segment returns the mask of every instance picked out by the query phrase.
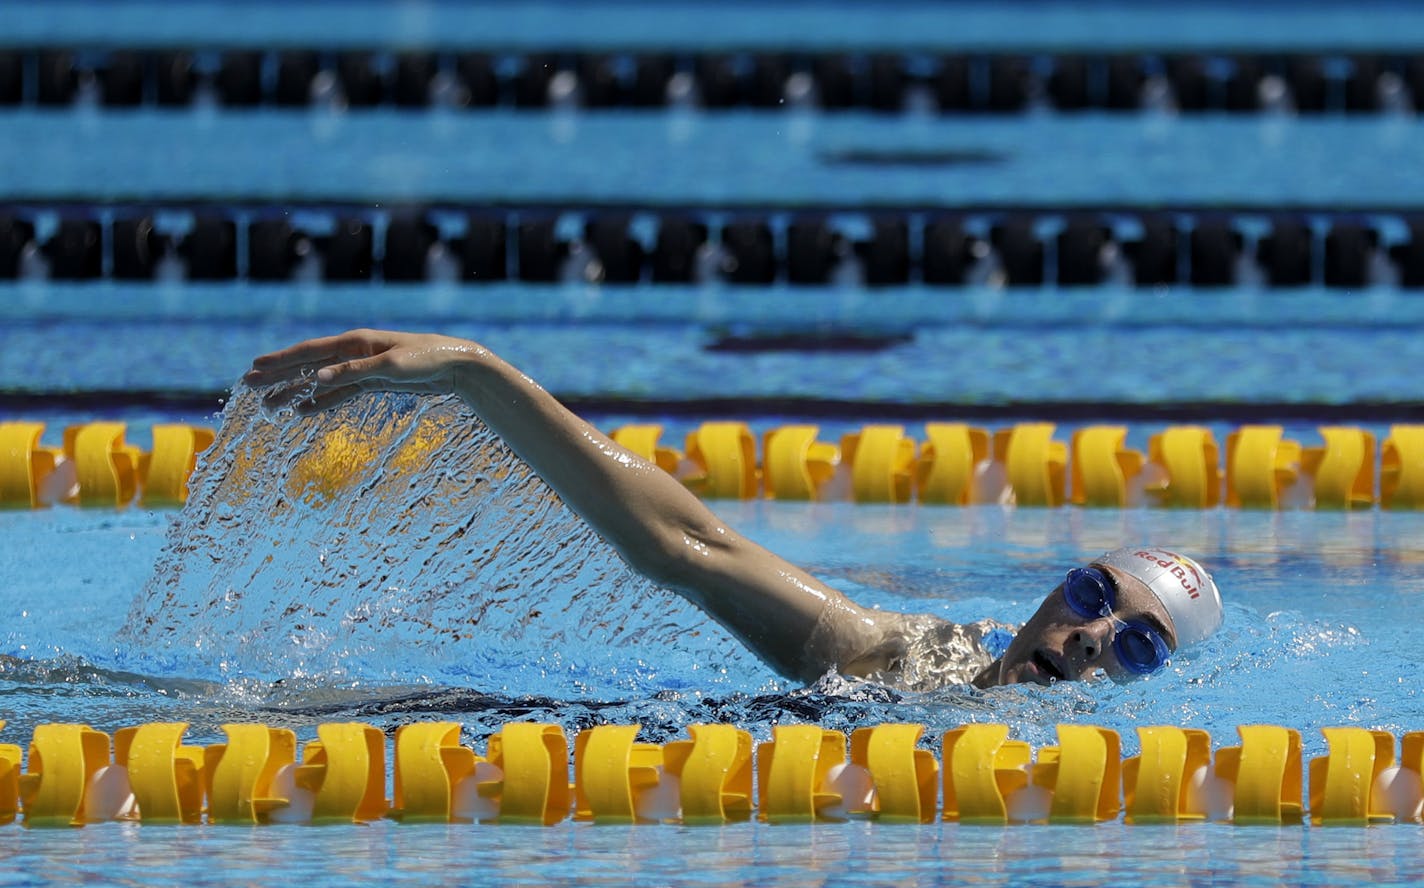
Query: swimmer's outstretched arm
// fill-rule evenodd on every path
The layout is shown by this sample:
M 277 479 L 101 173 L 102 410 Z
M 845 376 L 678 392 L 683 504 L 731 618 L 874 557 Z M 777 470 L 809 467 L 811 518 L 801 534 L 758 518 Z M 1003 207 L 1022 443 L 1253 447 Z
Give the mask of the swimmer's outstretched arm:
M 316 371 L 316 392 L 308 399 L 305 385 L 285 385 L 268 396 L 270 404 L 291 402 L 300 413 L 316 413 L 370 390 L 456 394 L 641 574 L 674 590 L 709 614 L 780 673 L 809 682 L 832 668 L 849 675 L 863 675 L 889 668 L 902 651 L 899 614 L 864 609 L 801 569 L 735 533 L 674 477 L 620 446 L 567 409 L 531 379 L 475 342 L 435 335 L 359 330 L 332 337 L 311 340 L 256 358 L 244 381 L 255 387 L 299 383 L 304 372 Z

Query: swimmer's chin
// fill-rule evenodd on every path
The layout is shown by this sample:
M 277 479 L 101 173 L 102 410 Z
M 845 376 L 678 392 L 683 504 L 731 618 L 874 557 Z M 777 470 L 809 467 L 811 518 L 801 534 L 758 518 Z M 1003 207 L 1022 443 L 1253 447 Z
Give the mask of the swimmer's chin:
M 970 683 L 974 688 L 985 689 L 1000 686 L 1002 682 L 1002 656 L 994 660 L 971 679 Z

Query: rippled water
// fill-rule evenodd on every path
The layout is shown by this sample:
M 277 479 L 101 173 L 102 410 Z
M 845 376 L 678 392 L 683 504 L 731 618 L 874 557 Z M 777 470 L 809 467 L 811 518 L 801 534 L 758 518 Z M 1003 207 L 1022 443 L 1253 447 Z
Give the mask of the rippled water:
M 278 875 L 319 884 L 363 882 L 402 885 L 487 883 L 505 885 L 848 885 L 1039 884 L 1095 886 L 1114 881 L 1140 885 L 1224 884 L 1254 886 L 1367 884 L 1409 885 L 1424 874 L 1415 826 L 1375 829 L 1237 828 L 1211 825 L 1123 828 L 1059 827 L 889 826 L 864 823 L 770 826 L 754 823 L 712 828 L 567 825 L 551 829 L 385 824 L 370 827 L 158 828 L 115 823 L 65 832 L 0 829 L 0 845 L 10 876 L 0 876 L 2 884 L 70 884 L 81 879 L 133 886 L 180 880 L 191 885 L 257 884 Z
M 254 290 L 243 285 L 166 290 L 97 284 L 86 287 L 0 287 L 0 389 L 51 394 L 76 390 L 168 392 L 217 396 L 255 355 L 302 339 L 371 323 L 405 329 L 426 329 L 479 340 L 562 396 L 637 401 L 648 400 L 800 398 L 808 401 L 937 405 L 990 405 L 1021 401 L 1108 401 L 1135 406 L 1148 416 L 1155 406 L 1199 402 L 1229 405 L 1266 402 L 1320 405 L 1378 401 L 1407 404 L 1424 350 L 1424 302 L 1405 290 L 1383 288 L 1362 292 L 1228 290 L 1222 293 L 1080 289 L 835 291 L 788 288 L 608 288 L 566 287 L 420 288 L 274 286 Z M 811 323 L 827 329 L 882 329 L 905 334 L 907 340 L 878 353 L 779 350 L 744 355 L 707 349 L 719 329 L 794 330 Z M 22 307 L 28 297 L 46 305 L 28 320 Z M 382 305 L 394 299 L 401 309 L 393 318 Z
M 960 0 L 952 4 L 906 0 L 870 5 L 834 0 L 810 6 L 800 0 L 729 4 L 715 9 L 698 0 L 572 4 L 549 0 L 482 6 L 476 16 L 458 0 L 417 0 L 396 4 L 368 1 L 341 4 L 348 14 L 332 16 L 328 3 L 287 4 L 273 0 L 244 0 L 242 16 L 233 16 L 223 0 L 203 0 L 176 7 L 152 0 L 36 4 L 14 23 L 10 38 L 22 44 L 55 38 L 102 44 L 110 40 L 168 43 L 262 42 L 278 32 L 294 44 L 465 44 L 544 49 L 552 45 L 626 48 L 684 46 L 848 47 L 867 44 L 887 47 L 1064 48 L 1219 47 L 1224 34 L 1242 48 L 1414 46 L 1424 34 L 1424 17 L 1412 3 L 1389 0 L 1370 4 L 1382 14 L 1361 16 L 1359 5 L 1337 1 L 1182 4 L 1181 0 L 1080 0 L 1070 3 L 1032 2 L 1035 28 L 1025 28 L 1018 8 L 984 0 Z

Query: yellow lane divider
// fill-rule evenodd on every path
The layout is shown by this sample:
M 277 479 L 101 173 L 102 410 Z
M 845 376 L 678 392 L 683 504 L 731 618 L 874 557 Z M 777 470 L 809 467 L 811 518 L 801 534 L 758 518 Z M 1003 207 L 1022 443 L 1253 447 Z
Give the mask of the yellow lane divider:
M 1068 444 L 1056 438 L 1053 423 L 1023 423 L 993 431 L 958 423 L 927 423 L 922 443 L 897 424 L 869 424 L 832 442 L 820 440 L 817 424 L 788 424 L 769 429 L 758 441 L 745 421 L 705 422 L 687 434 L 684 451 L 662 444 L 663 427 L 657 424 L 626 425 L 610 432 L 614 440 L 678 477 L 690 489 L 707 498 L 962 505 L 992 503 L 1042 506 L 1215 508 L 1286 509 L 1424 509 L 1424 425 L 1394 425 L 1379 448 L 1373 434 L 1358 427 L 1322 426 L 1320 446 L 1304 446 L 1275 425 L 1244 425 L 1227 434 L 1224 451 L 1208 427 L 1171 426 L 1149 437 L 1146 454 L 1126 446 L 1128 428 L 1116 424 L 1077 428 Z M 66 428 L 61 449 L 42 446 L 42 422 L 0 422 L 0 508 L 36 508 L 58 503 L 121 508 L 136 502 L 146 507 L 182 505 L 198 457 L 215 440 L 212 429 L 178 424 L 155 425 L 152 450 L 146 453 L 126 442 L 123 423 L 95 422 Z M 352 483 L 389 442 L 390 433 L 366 439 L 357 431 L 348 430 L 301 456 L 290 473 L 293 495 L 319 506 Z M 416 430 L 399 459 L 415 459 L 445 438 Z
M 1221 475 L 1218 446 L 1210 430 L 1200 426 L 1178 426 L 1167 429 L 1149 438 L 1148 464 L 1156 470 L 1144 483 L 1144 490 L 1161 506 L 1184 508 L 1213 508 L 1221 502 Z
M 9 507 L 34 508 L 45 504 L 45 483 L 53 474 L 62 452 L 39 446 L 45 424 L 36 422 L 12 422 L 0 423 L 0 502 Z
M 1053 423 L 1024 423 L 993 431 L 957 423 L 927 423 L 924 443 L 917 443 L 901 425 L 873 424 L 842 436 L 839 445 L 818 440 L 818 425 L 781 426 L 763 435 L 763 459 L 758 463 L 752 433 L 744 423 L 704 423 L 688 435 L 685 453 L 661 444 L 662 426 L 655 424 L 626 426 L 614 431 L 614 439 L 681 478 L 691 489 L 708 498 L 811 500 L 959 505 L 994 503 L 1041 506 L 1214 508 L 1219 505 L 1256 509 L 1310 508 L 1343 510 L 1381 506 L 1387 509 L 1424 509 L 1424 426 L 1393 425 L 1381 449 L 1377 468 L 1375 435 L 1358 427 L 1320 426 L 1321 445 L 1307 447 L 1286 437 L 1281 426 L 1245 425 L 1228 434 L 1224 451 L 1208 427 L 1174 425 L 1150 437 L 1146 454 L 1126 446 L 1128 428 L 1116 425 L 1086 426 L 1074 431 L 1070 445 L 1056 439 Z
M 362 823 L 377 820 L 554 824 L 570 819 L 603 823 L 817 822 L 856 819 L 927 823 L 937 819 L 970 824 L 1212 821 L 1239 824 L 1365 825 L 1377 822 L 1420 822 L 1424 791 L 1424 732 L 1407 732 L 1397 747 L 1392 733 L 1356 727 L 1324 727 L 1328 753 L 1303 763 L 1300 732 L 1274 725 L 1241 725 L 1238 745 L 1216 749 L 1205 731 L 1167 726 L 1138 727 L 1141 753 L 1123 760 L 1117 732 L 1095 726 L 1060 724 L 1057 744 L 1034 749 L 1000 724 L 974 724 L 952 729 L 939 738 L 943 764 L 925 744 L 922 724 L 882 724 L 845 734 L 813 725 L 776 725 L 769 741 L 754 745 L 748 732 L 727 724 L 691 725 L 688 738 L 659 744 L 638 741 L 639 725 L 603 725 L 578 732 L 571 751 L 562 727 L 549 723 L 508 723 L 488 739 L 484 756 L 461 743 L 461 724 L 442 721 L 407 724 L 394 737 L 393 800 L 387 798 L 387 738 L 378 728 L 360 723 L 325 723 L 298 754 L 294 732 L 251 724 L 225 724 L 227 742 L 202 748 L 183 744 L 187 723 L 148 723 L 107 735 L 80 724 L 45 724 L 34 728 L 23 772 L 20 747 L 0 744 L 0 822 L 72 827 L 118 819 L 152 823 Z
M 46 426 L 39 422 L 0 421 L 0 508 L 38 508 L 54 504 L 71 504 L 89 507 L 123 508 L 137 501 L 149 507 L 182 505 L 188 494 L 188 482 L 199 456 L 214 441 L 213 429 L 182 424 L 158 424 L 153 427 L 153 447 L 147 453 L 125 441 L 126 427 L 124 423 L 100 421 L 66 427 L 61 448 L 47 448 L 40 443 Z

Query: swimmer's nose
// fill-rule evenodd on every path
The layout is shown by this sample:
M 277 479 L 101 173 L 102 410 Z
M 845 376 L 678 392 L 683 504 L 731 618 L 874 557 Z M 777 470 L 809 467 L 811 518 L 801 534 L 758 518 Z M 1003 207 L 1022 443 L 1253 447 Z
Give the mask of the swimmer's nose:
M 1084 624 L 1073 632 L 1068 638 L 1065 653 L 1080 666 L 1096 664 L 1110 644 L 1113 630 L 1110 619 L 1097 619 Z

